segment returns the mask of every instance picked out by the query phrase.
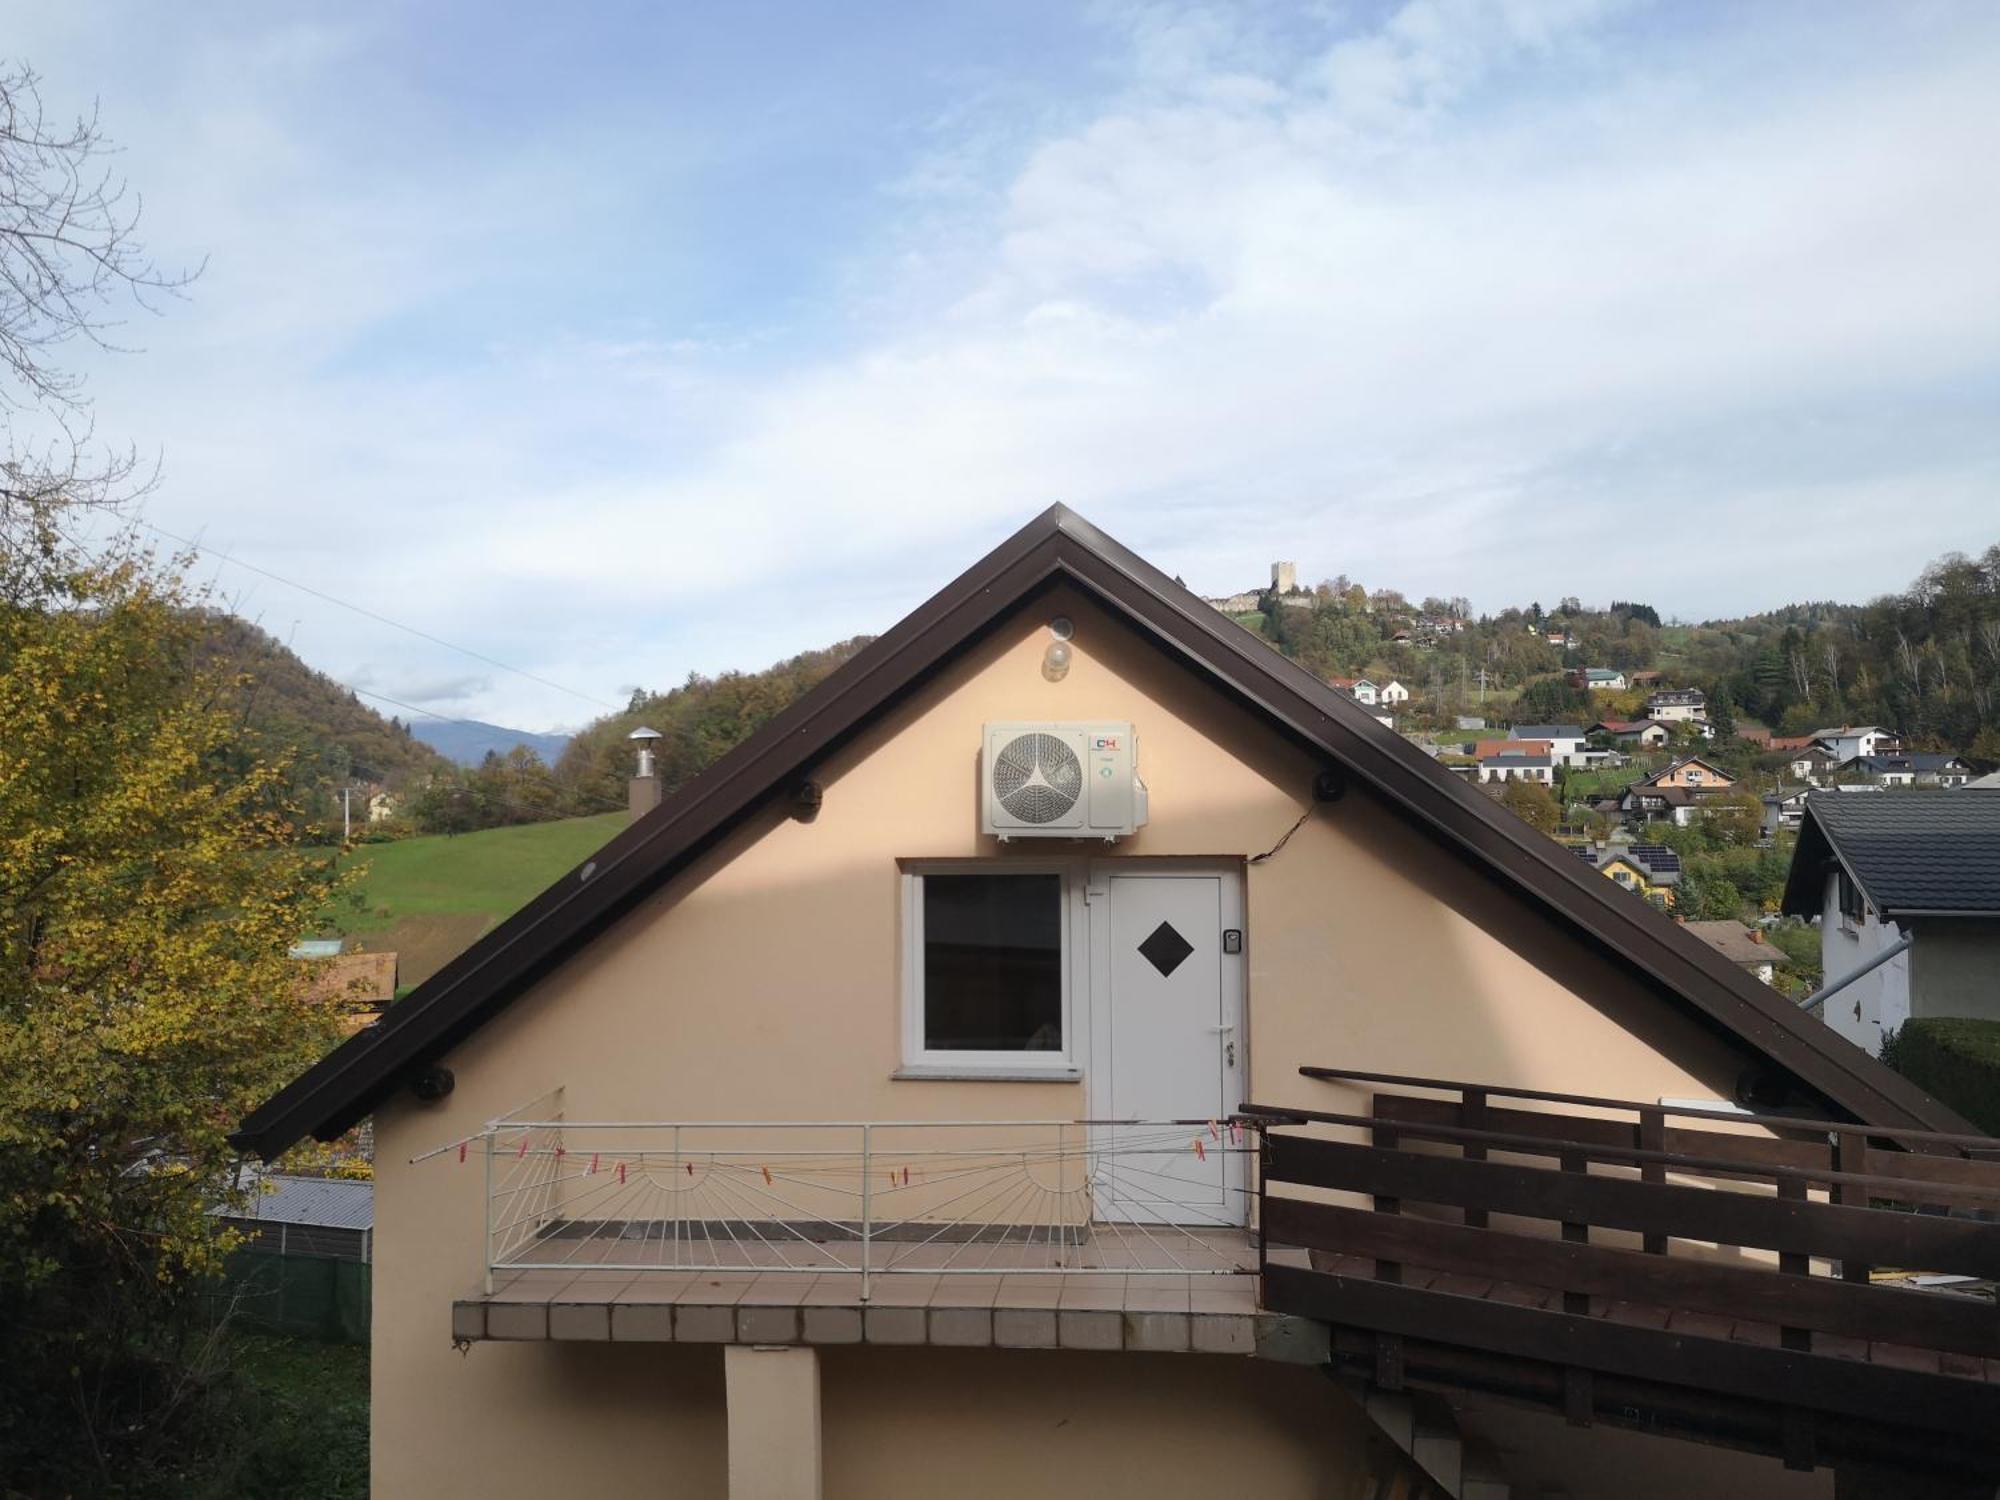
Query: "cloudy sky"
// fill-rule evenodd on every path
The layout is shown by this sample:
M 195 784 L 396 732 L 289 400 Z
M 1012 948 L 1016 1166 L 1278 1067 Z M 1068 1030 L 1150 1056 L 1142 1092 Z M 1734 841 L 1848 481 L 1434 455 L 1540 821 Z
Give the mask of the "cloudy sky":
M 1507 602 L 1631 596 L 1689 618 L 1902 587 L 1931 556 L 2000 538 L 2000 5 L 1473 0 L 1283 5 L 676 3 L 10 4 L 7 44 L 40 70 L 52 105 L 100 104 L 163 260 L 208 263 L 190 297 L 119 332 L 140 353 L 88 360 L 100 430 L 164 458 L 150 519 L 211 548 L 535 673 L 558 689 L 390 629 L 239 566 L 209 564 L 239 605 L 335 677 L 439 712 L 537 728 L 576 723 L 629 692 L 883 628 L 1049 501 L 1063 499 L 1200 590 L 1234 590 L 1291 557 L 1306 575 Z

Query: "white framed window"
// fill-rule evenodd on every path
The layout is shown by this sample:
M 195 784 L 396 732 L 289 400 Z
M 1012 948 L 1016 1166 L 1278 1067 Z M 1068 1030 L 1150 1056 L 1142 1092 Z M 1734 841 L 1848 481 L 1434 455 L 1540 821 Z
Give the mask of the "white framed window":
M 1071 863 L 1008 861 L 912 863 L 903 866 L 903 1077 L 1072 1079 L 1079 1076 L 1080 1041 L 1075 970 L 1084 948 L 1083 879 Z

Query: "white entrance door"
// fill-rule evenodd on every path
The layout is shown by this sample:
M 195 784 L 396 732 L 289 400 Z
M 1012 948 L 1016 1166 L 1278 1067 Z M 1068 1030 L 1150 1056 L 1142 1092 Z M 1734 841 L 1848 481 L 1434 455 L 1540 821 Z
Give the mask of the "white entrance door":
M 1209 869 L 1115 873 L 1100 885 L 1109 920 L 1101 923 L 1093 910 L 1093 930 L 1105 934 L 1095 970 L 1105 992 L 1092 1059 L 1092 1111 L 1099 1119 L 1190 1123 L 1151 1126 L 1106 1125 L 1092 1139 L 1106 1148 L 1096 1161 L 1093 1200 L 1101 1216 L 1139 1222 L 1228 1225 L 1245 1222 L 1244 1177 L 1223 1122 L 1240 1102 L 1243 1072 L 1241 890 L 1237 873 Z

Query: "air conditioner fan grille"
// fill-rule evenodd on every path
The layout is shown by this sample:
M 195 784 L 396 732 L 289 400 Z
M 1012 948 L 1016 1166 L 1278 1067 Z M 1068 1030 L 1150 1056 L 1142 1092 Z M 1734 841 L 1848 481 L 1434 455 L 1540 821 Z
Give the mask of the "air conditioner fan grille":
M 995 759 L 992 776 L 994 795 L 1007 814 L 1021 823 L 1035 825 L 1052 823 L 1072 810 L 1080 797 L 1083 783 L 1083 767 L 1073 748 L 1060 737 L 1044 733 L 1025 733 L 1003 745 Z

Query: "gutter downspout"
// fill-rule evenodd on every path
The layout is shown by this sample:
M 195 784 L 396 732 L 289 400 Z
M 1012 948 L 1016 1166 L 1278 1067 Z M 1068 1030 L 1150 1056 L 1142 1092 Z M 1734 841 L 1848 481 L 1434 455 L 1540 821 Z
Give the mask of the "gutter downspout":
M 1800 1010 L 1810 1013 L 1817 1011 L 1827 999 L 1913 946 L 1915 933 L 1910 933 L 1874 956 L 1855 970 L 1831 984 L 1824 986 L 1800 1003 Z

